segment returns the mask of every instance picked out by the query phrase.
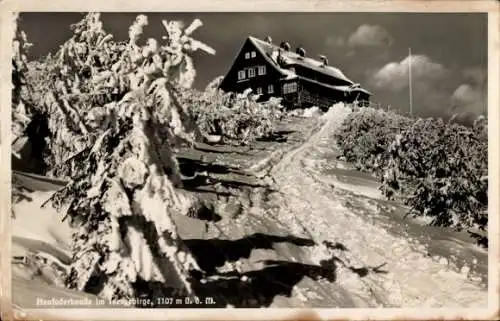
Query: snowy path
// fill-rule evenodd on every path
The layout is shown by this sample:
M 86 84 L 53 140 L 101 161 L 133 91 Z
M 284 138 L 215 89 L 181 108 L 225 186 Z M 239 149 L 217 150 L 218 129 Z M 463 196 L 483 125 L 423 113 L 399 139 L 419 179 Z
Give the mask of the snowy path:
M 290 232 L 304 235 L 304 231 L 319 244 L 326 240 L 343 246 L 344 250 L 336 250 L 334 255 L 348 264 L 339 264 L 336 283 L 346 290 L 356 307 L 487 307 L 487 289 L 478 282 L 468 279 L 466 273 L 449 269 L 443 261 L 439 262 L 426 255 L 426 247 L 400 235 L 395 235 L 373 218 L 373 213 L 380 210 L 373 198 L 362 208 L 353 207 L 353 203 L 367 195 L 376 198 L 378 192 L 374 186 L 356 187 L 346 190 L 347 184 L 331 179 L 324 179 L 315 163 L 318 153 L 327 146 L 332 147 L 331 134 L 348 113 L 347 109 L 339 108 L 324 115 L 324 125 L 301 146 L 285 155 L 279 164 L 274 167 L 273 174 L 284 197 L 286 206 L 280 209 L 279 220 L 290 227 Z M 320 252 L 316 251 L 311 259 L 317 263 L 331 255 L 324 246 Z M 382 267 L 373 273 L 373 267 Z M 388 222 L 390 227 L 398 222 Z M 353 190 L 361 195 L 353 194 Z

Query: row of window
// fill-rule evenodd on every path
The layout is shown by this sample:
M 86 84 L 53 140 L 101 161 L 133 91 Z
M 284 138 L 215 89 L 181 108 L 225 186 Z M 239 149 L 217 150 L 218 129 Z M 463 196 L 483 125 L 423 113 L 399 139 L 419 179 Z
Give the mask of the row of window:
M 268 85 L 267 92 L 269 94 L 275 93 L 274 92 L 274 87 L 271 83 L 271 85 Z M 263 90 L 262 87 L 258 87 L 256 91 L 259 95 L 263 94 Z
M 256 56 L 256 52 L 254 51 L 250 52 L 246 52 L 245 55 L 245 59 L 255 58 Z
M 297 83 L 295 82 L 291 82 L 293 83 L 288 83 L 284 84 L 283 89 L 283 93 L 285 94 L 292 93 L 297 91 Z
M 253 67 L 249 67 L 251 68 L 247 68 L 238 72 L 238 80 L 243 80 L 247 78 L 247 77 L 250 78 L 255 77 L 255 69 L 257 68 Z M 259 66 L 258 65 L 257 70 L 258 75 L 265 75 L 266 73 L 266 66 Z
M 283 92 L 284 94 L 293 93 L 297 91 L 297 83 L 293 82 L 294 83 L 288 83 L 284 84 L 283 88 Z M 267 94 L 273 94 L 274 92 L 274 87 L 272 84 L 268 86 Z M 257 91 L 257 94 L 263 94 L 263 91 L 261 87 L 258 87 L 256 91 Z

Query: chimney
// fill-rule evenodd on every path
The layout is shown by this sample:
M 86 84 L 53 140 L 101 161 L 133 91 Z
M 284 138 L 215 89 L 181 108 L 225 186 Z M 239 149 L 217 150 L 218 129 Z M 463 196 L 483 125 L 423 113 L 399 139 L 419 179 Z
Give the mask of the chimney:
M 265 38 L 265 42 L 269 43 L 267 44 L 272 44 L 272 38 L 270 36 L 266 36 Z
M 284 50 L 280 44 L 280 48 L 278 48 L 278 53 L 276 61 L 277 62 L 279 66 L 283 66 L 284 62 L 284 59 L 282 55 L 283 50 Z
M 296 53 L 301 57 L 304 58 L 306 54 L 306 52 L 304 48 L 303 47 L 299 47 L 296 49 Z
M 323 55 L 319 55 L 320 58 L 322 62 L 322 66 L 328 66 L 328 61 L 327 57 Z
M 289 43 L 284 41 L 282 43 L 281 41 L 280 48 L 281 48 L 286 51 L 289 51 L 291 47 Z

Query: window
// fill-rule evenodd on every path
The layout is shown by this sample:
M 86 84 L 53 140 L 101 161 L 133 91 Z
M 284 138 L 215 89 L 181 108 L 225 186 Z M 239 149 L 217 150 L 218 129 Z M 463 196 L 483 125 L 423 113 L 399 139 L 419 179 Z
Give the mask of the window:
M 258 69 L 258 75 L 265 75 L 266 73 L 266 66 L 259 66 Z
M 245 59 L 249 59 L 250 57 L 250 53 L 248 52 L 246 53 L 245 54 Z
M 274 93 L 274 88 L 272 84 L 268 86 L 268 93 L 270 94 Z
M 257 94 L 261 95 L 263 92 L 262 88 L 260 87 L 258 87 L 257 90 Z
M 297 91 L 297 83 L 293 82 L 294 83 L 288 83 L 284 84 L 283 89 L 283 93 L 285 94 L 292 93 Z
M 238 73 L 238 80 L 246 79 L 245 78 L 245 70 L 240 70 Z
M 251 53 L 251 58 L 255 58 L 256 57 L 256 53 L 257 52 L 253 51 Z
M 255 69 L 253 68 L 249 68 L 248 71 L 248 75 L 249 79 L 250 77 L 254 77 L 255 75 Z

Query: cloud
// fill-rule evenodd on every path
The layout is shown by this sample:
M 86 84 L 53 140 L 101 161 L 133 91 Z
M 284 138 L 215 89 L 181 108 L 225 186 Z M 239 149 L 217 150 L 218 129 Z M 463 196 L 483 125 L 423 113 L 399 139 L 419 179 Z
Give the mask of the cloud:
M 474 88 L 469 84 L 461 84 L 453 93 L 451 98 L 456 101 L 467 104 L 470 104 L 475 102 L 481 98 L 481 93 L 476 89 L 478 88 Z
M 389 46 L 393 44 L 394 40 L 387 30 L 382 27 L 377 25 L 373 25 L 363 24 L 358 27 L 355 32 L 350 35 L 347 40 L 347 44 L 352 47 L 373 46 Z
M 350 49 L 362 47 L 385 46 L 389 46 L 393 44 L 394 40 L 387 30 L 382 27 L 377 25 L 373 25 L 363 24 L 358 27 L 354 32 L 347 37 L 339 36 L 330 36 L 326 38 L 325 43 L 327 46 L 338 47 L 348 46 Z
M 487 108 L 486 71 L 480 68 L 467 68 L 462 73 L 465 81 L 456 88 L 450 98 L 452 107 L 451 110 L 455 113 L 461 114 L 465 113 L 466 114 L 479 115 L 487 112 Z
M 424 55 L 415 55 L 411 57 L 413 100 L 414 111 L 418 114 L 422 115 L 448 118 L 456 114 L 462 121 L 466 122 L 478 115 L 484 114 L 487 109 L 486 80 L 486 70 L 477 67 L 464 69 L 456 73 L 452 73 L 448 68 Z M 372 72 L 368 78 L 368 82 L 373 88 L 397 95 L 402 103 L 408 99 L 409 77 L 409 56 L 398 62 L 390 62 Z
M 466 81 L 475 85 L 480 86 L 484 86 L 486 85 L 487 75 L 486 69 L 478 67 L 470 67 L 472 68 L 467 68 L 463 70 L 463 75 Z
M 433 60 L 425 55 L 412 55 L 411 59 L 412 81 L 412 100 L 413 112 L 417 115 L 429 117 L 443 117 L 449 114 L 451 104 L 450 100 L 450 96 L 454 87 L 450 84 L 450 80 L 453 80 L 451 71 L 442 64 Z M 396 108 L 406 112 L 409 110 L 409 68 L 410 60 L 408 56 L 400 61 L 394 61 L 386 64 L 381 67 L 375 68 L 367 75 L 367 82 L 374 91 L 392 98 Z
M 393 91 L 400 91 L 409 87 L 409 68 L 410 60 L 408 56 L 399 62 L 392 62 L 387 64 L 374 73 L 369 81 L 375 88 Z M 424 55 L 415 55 L 411 57 L 412 81 L 412 86 L 419 87 L 423 86 L 427 87 L 438 80 L 442 79 L 447 75 L 448 71 L 444 66 L 439 63 L 433 61 L 428 57 Z

